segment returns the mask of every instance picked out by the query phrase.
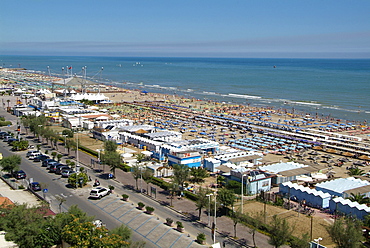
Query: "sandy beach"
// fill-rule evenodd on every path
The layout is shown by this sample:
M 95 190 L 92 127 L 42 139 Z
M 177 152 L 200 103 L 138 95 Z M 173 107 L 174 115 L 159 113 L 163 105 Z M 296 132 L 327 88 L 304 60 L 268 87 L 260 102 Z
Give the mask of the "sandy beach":
M 218 142 L 222 145 L 229 145 L 238 140 L 257 136 L 262 138 L 263 134 L 253 133 L 239 129 L 235 126 L 223 126 L 218 122 L 201 120 L 195 116 L 204 116 L 213 119 L 221 117 L 245 119 L 257 125 L 267 125 L 276 127 L 287 126 L 296 129 L 300 128 L 314 130 L 318 132 L 324 132 L 328 136 L 339 136 L 357 137 L 361 139 L 364 146 L 369 146 L 369 136 L 370 130 L 366 123 L 359 123 L 349 126 L 347 120 L 329 119 L 318 119 L 314 116 L 284 109 L 273 109 L 269 107 L 259 107 L 231 104 L 222 102 L 206 101 L 194 98 L 187 98 L 176 95 L 170 95 L 148 92 L 141 89 L 131 90 L 105 85 L 99 85 L 90 81 L 85 82 L 80 78 L 74 78 L 65 83 L 62 79 L 54 78 L 56 88 L 62 89 L 65 85 L 79 91 L 85 83 L 86 91 L 92 93 L 100 92 L 111 99 L 112 104 L 104 104 L 99 107 L 107 109 L 108 113 L 117 115 L 121 118 L 133 119 L 136 124 L 144 124 L 153 125 L 159 128 L 181 132 L 184 139 L 207 138 Z M 345 156 L 337 151 L 332 151 L 323 147 L 323 149 L 312 150 L 308 149 L 274 153 L 267 149 L 262 149 L 265 155 L 262 161 L 266 164 L 282 161 L 302 161 L 325 165 L 329 171 L 337 177 L 348 177 L 347 169 L 354 166 L 354 162 L 362 162 L 361 167 L 365 172 L 369 172 L 370 167 L 367 159 L 358 159 L 351 156 Z M 44 76 L 37 74 L 23 74 L 17 70 L 16 75 L 29 79 L 46 80 Z M 16 82 L 2 80 L 10 86 Z M 327 129 L 327 123 L 334 123 L 331 129 Z M 315 151 L 314 156 L 309 153 Z M 165 110 L 161 112 L 158 107 Z M 150 108 L 154 105 L 158 108 Z M 344 157 L 348 159 L 342 161 Z

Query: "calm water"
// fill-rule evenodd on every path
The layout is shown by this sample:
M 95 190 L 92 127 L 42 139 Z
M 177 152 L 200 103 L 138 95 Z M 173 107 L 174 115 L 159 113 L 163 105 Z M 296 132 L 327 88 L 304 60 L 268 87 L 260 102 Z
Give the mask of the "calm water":
M 176 94 L 205 99 L 263 106 L 272 106 L 279 108 L 293 109 L 315 114 L 350 120 L 368 120 L 370 116 L 370 60 L 312 59 L 264 59 L 168 58 L 130 58 L 108 57 L 53 57 L 17 56 L 0 56 L 0 65 L 7 67 L 23 67 L 27 69 L 47 72 L 48 65 L 52 74 L 62 74 L 62 67 L 72 67 L 72 70 L 64 70 L 82 77 L 82 67 L 87 65 L 87 76 L 91 79 L 113 85 L 122 86 L 126 88 L 140 88 L 147 91 Z

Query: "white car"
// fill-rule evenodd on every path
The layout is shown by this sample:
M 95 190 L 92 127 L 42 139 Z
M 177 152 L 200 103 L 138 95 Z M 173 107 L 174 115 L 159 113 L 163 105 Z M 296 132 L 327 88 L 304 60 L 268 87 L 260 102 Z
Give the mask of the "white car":
M 32 151 L 28 151 L 26 155 L 26 157 L 29 157 L 27 158 L 32 157 L 33 158 L 39 155 L 40 155 L 42 154 L 38 151 L 34 150 Z
M 99 198 L 99 199 L 105 196 L 110 194 L 110 190 L 106 188 L 102 187 L 95 187 L 97 188 L 93 188 L 90 193 L 90 198 Z

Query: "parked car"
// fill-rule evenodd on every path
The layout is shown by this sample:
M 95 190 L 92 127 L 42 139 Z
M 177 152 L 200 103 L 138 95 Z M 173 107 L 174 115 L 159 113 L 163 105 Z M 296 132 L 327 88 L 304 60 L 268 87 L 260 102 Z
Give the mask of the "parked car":
M 2 131 L 1 133 L 0 131 L 0 137 L 2 140 L 5 136 L 9 136 L 10 135 L 6 132 Z
M 49 167 L 49 172 L 54 173 L 56 173 L 56 169 L 57 171 L 58 166 L 64 166 L 66 165 L 56 162 L 54 163 L 52 163 Z
M 49 161 L 46 166 L 47 168 L 45 169 L 50 170 L 50 167 L 55 164 L 58 164 L 58 162 L 54 160 L 53 161 Z
M 110 190 L 106 188 L 102 187 L 95 187 L 97 188 L 93 188 L 90 193 L 90 198 L 98 198 L 100 199 L 105 196 L 110 194 Z
M 68 177 L 72 174 L 77 173 L 71 169 L 66 169 L 61 172 L 62 177 Z
M 30 182 L 29 188 L 34 191 L 41 191 L 41 187 L 39 183 L 37 182 L 32 182 L 31 184 Z
M 33 151 L 28 151 L 26 155 L 26 157 L 30 157 L 32 155 L 36 154 L 37 155 L 41 155 L 41 153 L 40 152 L 36 150 L 31 150 Z
M 31 160 L 33 160 L 37 157 L 41 155 L 40 151 L 39 153 L 32 153 L 28 158 Z
M 7 141 L 8 145 L 13 145 L 11 144 L 15 141 L 19 141 L 19 139 L 13 138 L 9 138 Z
M 18 171 L 13 173 L 14 178 L 19 179 L 25 179 L 26 177 L 26 173 L 22 170 Z
M 9 139 L 14 138 L 12 136 L 8 135 L 9 136 L 4 136 L 4 139 L 3 139 L 6 143 Z
M 38 156 L 33 159 L 34 162 L 41 162 L 51 157 L 42 154 Z
M 55 172 L 56 174 L 61 175 L 62 171 L 65 170 L 70 169 L 70 167 L 66 165 L 62 164 L 64 165 L 58 165 Z
M 49 159 L 45 159 L 42 163 L 42 167 L 47 167 L 47 164 L 52 161 L 53 161 L 57 162 L 53 159 L 47 158 Z

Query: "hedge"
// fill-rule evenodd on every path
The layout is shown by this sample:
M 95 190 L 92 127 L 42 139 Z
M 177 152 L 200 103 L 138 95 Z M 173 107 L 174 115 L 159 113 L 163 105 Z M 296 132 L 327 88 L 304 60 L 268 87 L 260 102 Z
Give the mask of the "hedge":
M 12 125 L 12 122 L 10 121 L 0 121 L 0 126 L 5 126 Z

